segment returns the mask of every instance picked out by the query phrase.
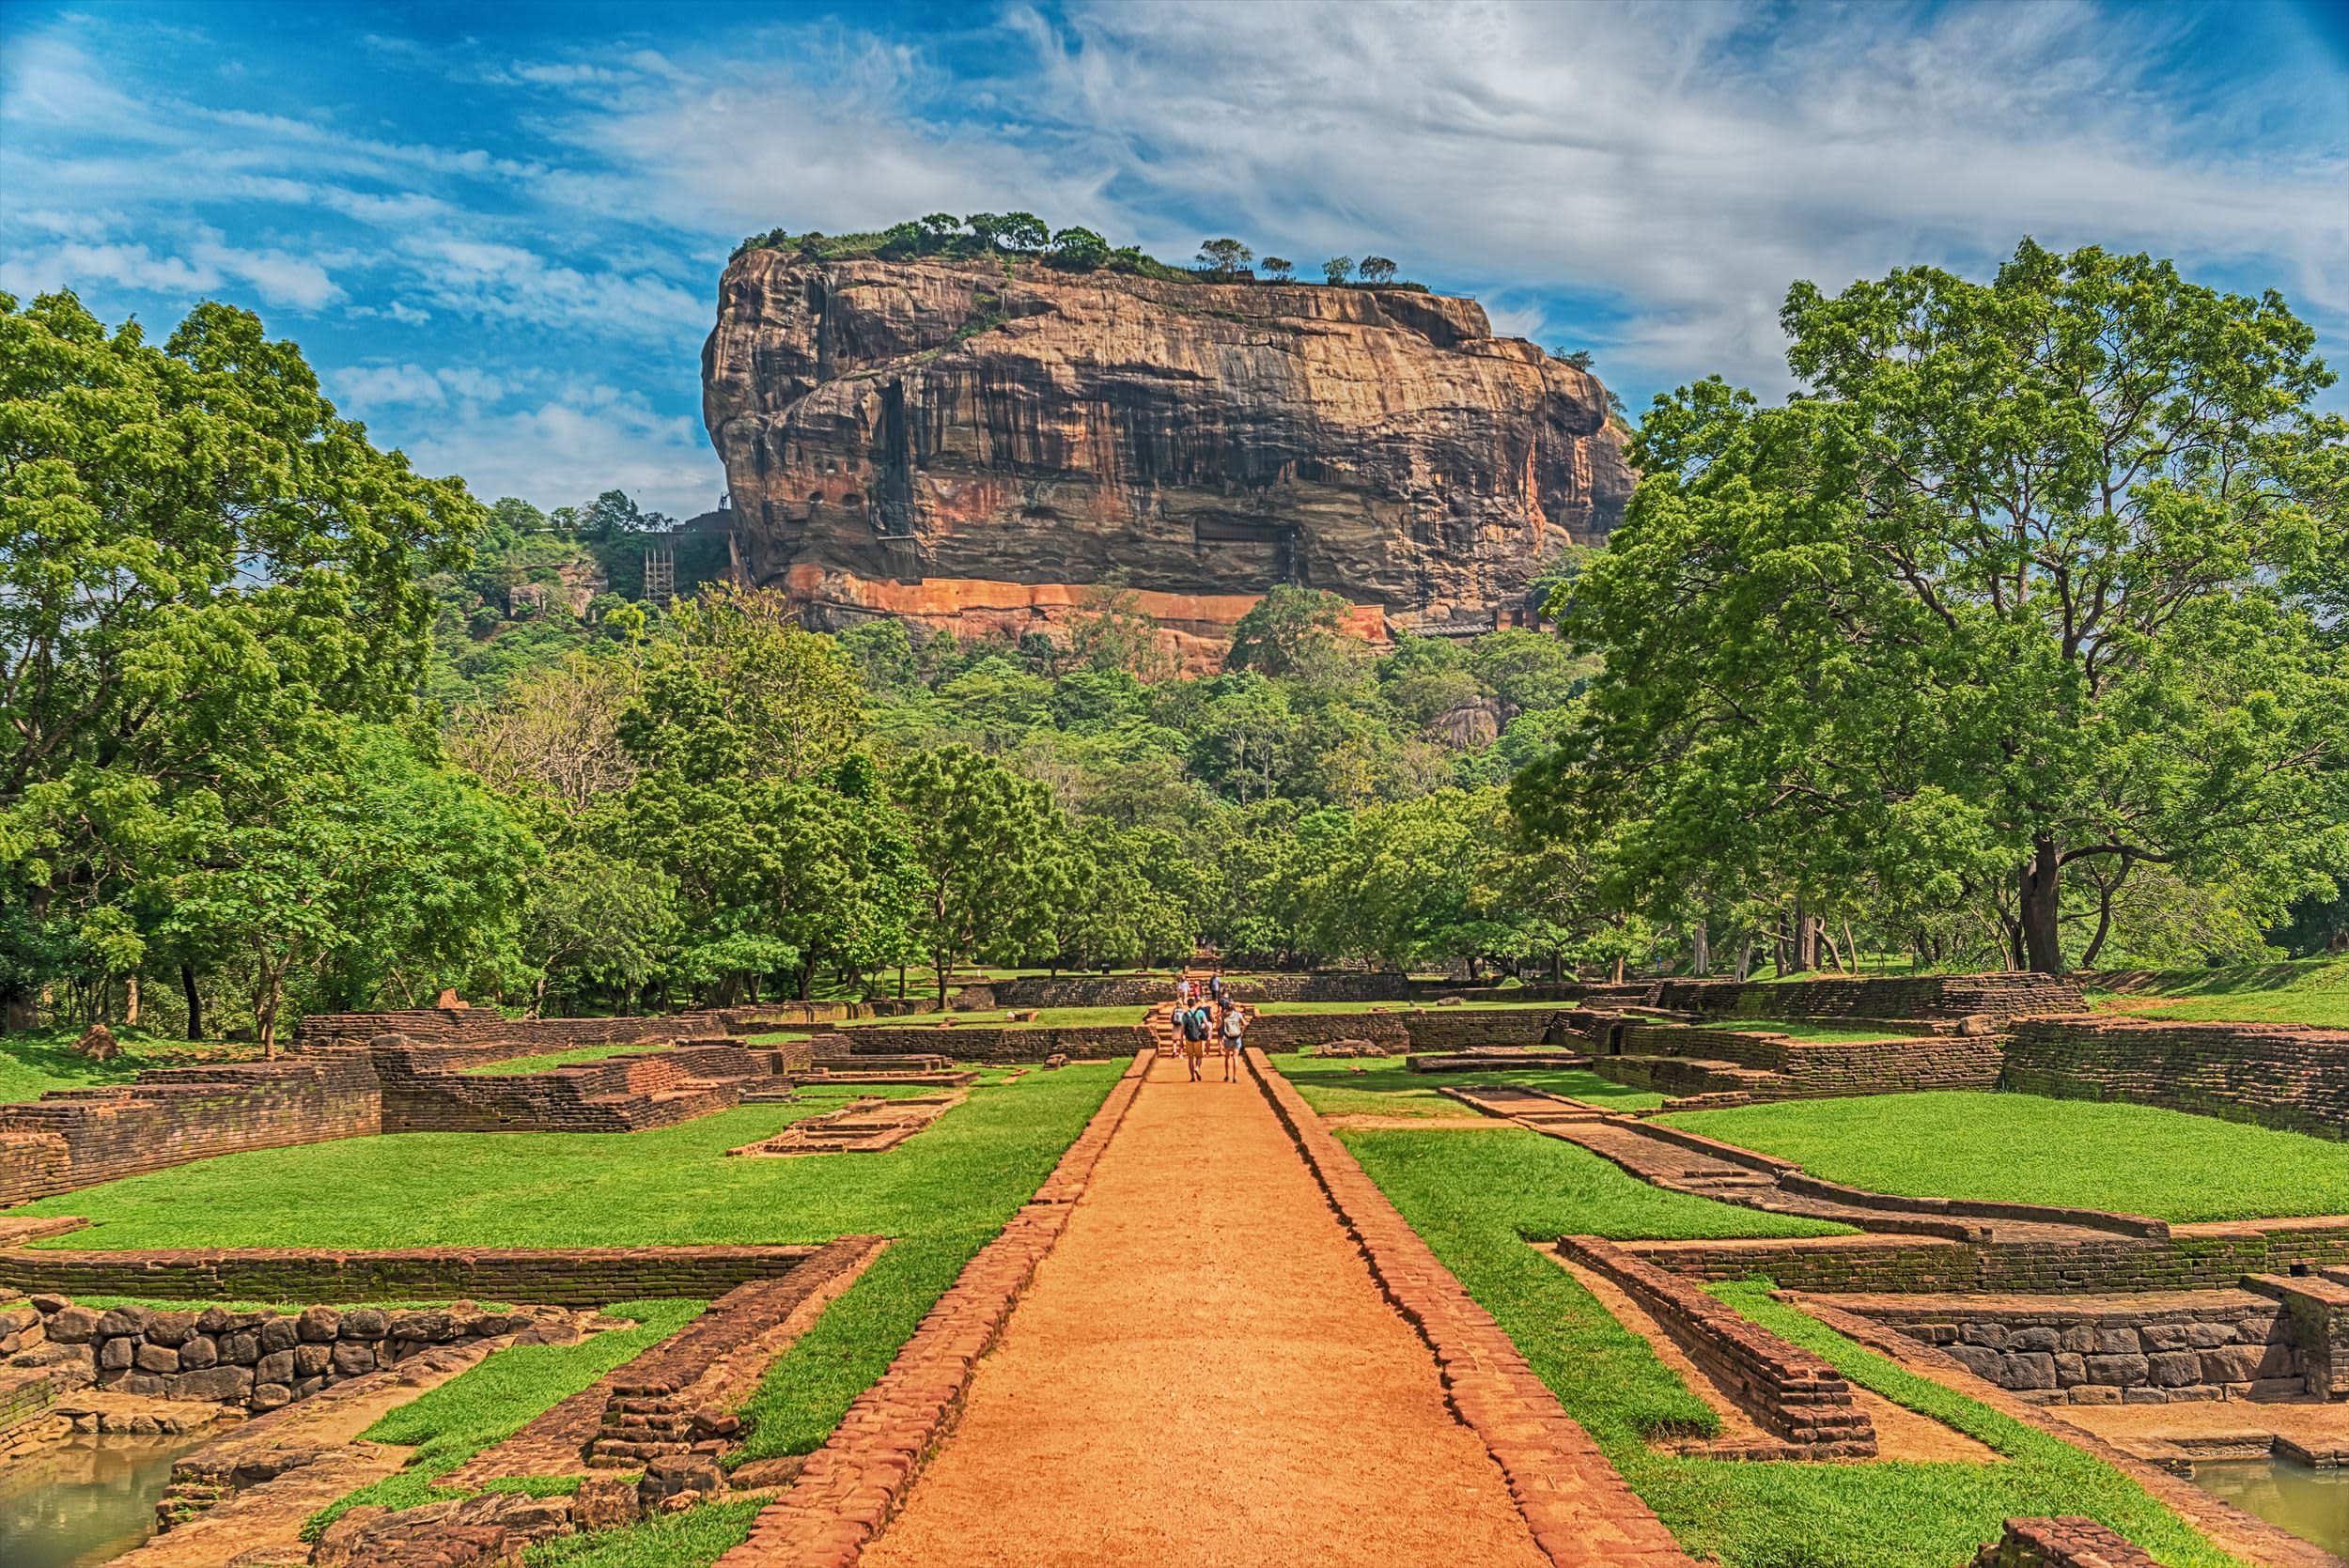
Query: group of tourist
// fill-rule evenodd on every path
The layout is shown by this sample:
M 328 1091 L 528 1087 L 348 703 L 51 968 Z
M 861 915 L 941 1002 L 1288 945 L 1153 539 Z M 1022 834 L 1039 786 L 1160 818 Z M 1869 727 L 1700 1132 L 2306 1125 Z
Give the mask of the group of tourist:
M 1203 984 L 1185 974 L 1177 983 L 1173 1025 L 1180 1041 L 1191 1081 L 1202 1080 L 1204 1059 L 1211 1042 L 1216 1044 L 1222 1058 L 1224 1082 L 1239 1079 L 1239 1055 L 1244 1047 L 1245 1011 L 1230 995 L 1224 978 L 1219 971 Z

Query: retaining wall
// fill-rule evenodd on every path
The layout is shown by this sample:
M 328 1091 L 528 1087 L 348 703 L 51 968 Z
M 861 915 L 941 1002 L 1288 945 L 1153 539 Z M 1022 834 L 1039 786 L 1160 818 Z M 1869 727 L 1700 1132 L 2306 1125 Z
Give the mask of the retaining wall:
M 1984 1545 L 1972 1561 L 1972 1568 L 2161 1568 L 2156 1560 L 2108 1528 L 2084 1515 L 2005 1520 L 2000 1540 Z
M 1879 1322 L 1919 1342 L 1938 1346 L 1976 1374 L 2033 1403 L 2097 1405 L 2297 1398 L 2307 1391 L 2306 1362 L 2295 1344 L 2292 1316 L 2281 1301 L 2245 1290 L 2201 1290 L 2176 1293 L 2082 1296 L 2053 1299 L 1986 1296 L 1838 1298 L 1833 1305 Z
M 957 1061 L 995 1063 L 1039 1063 L 1057 1053 L 1073 1059 L 1123 1060 L 1155 1046 L 1155 1039 L 1144 1026 L 1022 1026 L 957 1024 L 950 1027 L 874 1025 L 817 1036 L 809 1044 L 815 1056 L 879 1056 L 944 1055 Z
M 1849 1384 L 1822 1358 L 1770 1333 L 1693 1284 L 1595 1236 L 1568 1236 L 1556 1243 L 1559 1253 L 1609 1278 L 1650 1313 L 1702 1370 L 1766 1429 L 1809 1458 L 1874 1456 L 1877 1447 L 1872 1421 L 1854 1401 Z
M 528 1332 L 541 1321 L 536 1313 L 439 1310 L 399 1311 L 316 1305 L 290 1315 L 272 1312 L 233 1312 L 219 1306 L 199 1311 L 156 1311 L 130 1305 L 101 1312 L 44 1296 L 39 1326 L 53 1352 L 92 1370 L 96 1387 L 168 1400 L 206 1401 L 266 1412 L 311 1396 L 333 1385 L 399 1362 L 432 1345 Z
M 1650 1241 L 1623 1243 L 1624 1250 L 1673 1273 L 1707 1281 L 1769 1277 L 1781 1287 L 1833 1294 L 1946 1294 L 2050 1295 L 2234 1288 L 2249 1274 L 2290 1274 L 2295 1265 L 2312 1268 L 2349 1265 L 2349 1222 L 2334 1219 L 2325 1222 L 2172 1226 L 2167 1238 L 2118 1234 L 2076 1240 L 1965 1242 L 1907 1235 L 1878 1234 L 1759 1241 Z
M 385 1033 L 397 1034 L 418 1044 L 503 1048 L 501 1055 L 482 1057 L 486 1061 L 594 1045 L 712 1037 L 727 1034 L 736 1017 L 764 1019 L 780 1012 L 774 1008 L 700 1012 L 660 1017 L 530 1019 L 506 1017 L 496 1008 L 409 1009 L 369 1013 L 308 1016 L 298 1024 L 294 1039 L 303 1048 L 335 1041 L 364 1045 Z M 823 1004 L 846 1011 L 846 1004 Z
M 2011 1090 L 2054 1097 L 2116 1100 L 2184 1110 L 2339 1140 L 2349 1139 L 2349 1032 L 2288 1025 L 2186 1023 L 2112 1019 L 2091 1016 L 2018 1021 L 2008 1044 L 2002 1083 Z
M 753 1279 L 782 1277 L 819 1250 L 810 1246 L 712 1246 L 623 1249 L 420 1249 L 366 1251 L 288 1249 L 166 1250 L 108 1251 L 0 1250 L 0 1283 L 19 1291 L 173 1300 L 223 1299 L 334 1302 L 455 1298 L 586 1307 L 653 1297 L 713 1298 Z
M 381 1130 L 381 1088 L 366 1050 L 341 1047 L 271 1062 L 147 1070 L 129 1085 L 53 1092 L 39 1101 L 0 1107 L 0 1204 L 13 1203 L 220 1155 L 372 1134 Z
M 1944 1089 L 1994 1089 L 2000 1084 L 2004 1052 L 1999 1038 L 1986 1034 L 1890 1033 L 1881 1040 L 1843 1042 L 1806 1041 L 1769 1032 L 1717 1029 L 1630 1018 L 1579 1009 L 1561 1015 L 1566 1032 L 1591 1044 L 1598 1072 L 1626 1084 L 1675 1095 L 1730 1092 L 1763 1099 L 1821 1097 Z M 1746 1071 L 1728 1072 L 1710 1064 L 1723 1062 Z
M 1151 1005 L 1171 1000 L 1174 982 L 1172 976 L 1069 976 L 1058 977 L 1015 977 L 988 985 L 995 1004 L 1006 1008 Z M 1336 972 L 1226 976 L 1229 992 L 1240 1001 L 1403 1001 L 1418 993 L 1404 976 L 1385 973 Z
M 1582 987 L 1580 999 L 1586 1006 L 1608 1008 L 1637 1006 L 1718 1017 L 1827 1021 L 1838 1019 L 1954 1020 L 1978 1017 L 1999 1023 L 2026 1015 L 2077 1012 L 2086 1006 L 2079 986 L 2070 979 L 2019 972 L 1890 977 L 1845 976 L 1770 983 L 1677 978 Z
M 1503 1010 L 1434 1009 L 1356 1015 L 1306 1014 L 1291 1015 L 1269 1014 L 1248 1020 L 1247 1044 L 1270 1051 L 1284 1051 L 1343 1039 L 1363 1039 L 1397 1049 L 1446 1051 L 1490 1046 L 1522 1047 L 1555 1043 L 1565 1034 L 1559 1022 L 1563 1014 L 1548 1007 Z
M 489 1075 L 441 1073 L 386 1077 L 383 1082 L 382 1131 L 524 1131 L 627 1132 L 665 1126 L 734 1107 L 747 1088 L 773 1081 L 776 1073 L 789 1070 L 787 1052 L 744 1049 L 729 1045 L 694 1045 L 589 1063 L 572 1063 L 532 1074 Z

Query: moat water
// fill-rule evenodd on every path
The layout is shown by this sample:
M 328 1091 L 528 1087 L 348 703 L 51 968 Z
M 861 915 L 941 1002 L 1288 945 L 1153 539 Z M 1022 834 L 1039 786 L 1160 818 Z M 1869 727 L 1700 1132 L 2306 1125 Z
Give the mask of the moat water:
M 211 1439 L 207 1436 L 191 1436 L 86 1438 L 34 1453 L 0 1469 L 0 1563 L 8 1568 L 94 1568 L 142 1544 L 154 1533 L 156 1504 L 164 1492 L 176 1459 Z
M 2284 1458 L 2195 1462 L 2192 1480 L 2207 1491 L 2258 1517 L 2339 1555 L 2349 1555 L 2349 1469 L 2316 1468 Z

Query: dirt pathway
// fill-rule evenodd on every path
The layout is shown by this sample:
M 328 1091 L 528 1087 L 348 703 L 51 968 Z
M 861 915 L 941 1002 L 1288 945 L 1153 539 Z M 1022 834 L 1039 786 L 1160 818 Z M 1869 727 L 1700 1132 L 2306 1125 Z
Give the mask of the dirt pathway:
M 1449 1413 L 1428 1349 L 1387 1304 L 1258 1089 L 1246 1081 L 1189 1083 L 1181 1061 L 1159 1059 L 1060 1240 L 1012 1316 L 1000 1347 L 979 1365 L 959 1427 L 916 1485 L 903 1513 L 863 1556 L 867 1568 L 1074 1564 L 1546 1564 L 1485 1445 Z

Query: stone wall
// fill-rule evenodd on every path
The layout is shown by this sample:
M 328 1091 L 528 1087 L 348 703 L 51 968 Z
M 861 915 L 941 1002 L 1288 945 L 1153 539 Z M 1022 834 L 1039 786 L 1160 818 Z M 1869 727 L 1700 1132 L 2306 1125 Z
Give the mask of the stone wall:
M 1174 981 L 1172 976 L 1071 975 L 1060 977 L 1018 977 L 993 982 L 988 987 L 995 1005 L 1015 1009 L 1048 1007 L 1152 1005 L 1172 1000 Z M 1331 972 L 1226 976 L 1230 993 L 1245 1002 L 1268 1001 L 1353 1002 L 1404 1001 L 1415 994 L 1412 983 L 1397 973 Z
M 170 1250 L 81 1251 L 27 1249 L 0 1250 L 0 1283 L 21 1292 L 174 1300 L 366 1301 L 464 1298 L 579 1307 L 661 1296 L 712 1299 L 751 1280 L 785 1276 L 819 1250 L 812 1246 L 735 1246 L 562 1249 L 437 1248 L 367 1251 L 292 1249 Z
M 2291 1273 L 2295 1265 L 2314 1268 L 2349 1266 L 2349 1222 L 2334 1221 L 2172 1226 L 2167 1238 L 2115 1234 L 2077 1240 L 1963 1242 L 1908 1235 L 1875 1234 L 1762 1241 L 1643 1241 L 1623 1243 L 1626 1250 L 1673 1273 L 1711 1281 L 1766 1276 L 1782 1287 L 1834 1294 L 2080 1294 L 2233 1288 L 2248 1275 Z
M 383 1080 L 383 1132 L 425 1131 L 628 1132 L 666 1126 L 736 1106 L 746 1089 L 776 1081 L 795 1057 L 803 1063 L 807 1051 L 747 1049 L 726 1044 L 696 1045 L 565 1065 L 532 1074 L 489 1075 L 386 1072 Z
M 2297 1398 L 2306 1391 L 2306 1365 L 2295 1343 L 2291 1313 L 2275 1298 L 2241 1290 L 2201 1290 L 2186 1292 L 2030 1298 L 1978 1296 L 1933 1298 L 1867 1296 L 1837 1299 L 1835 1306 L 1885 1324 L 1912 1339 L 1940 1347 L 1978 1375 L 2033 1403 L 2096 1405 Z
M 1520 1009 L 1483 1010 L 1433 1008 L 1352 1015 L 1316 1014 L 1270 1014 L 1250 1018 L 1246 1037 L 1249 1045 L 1270 1051 L 1284 1051 L 1343 1039 L 1363 1039 L 1397 1049 L 1446 1051 L 1490 1046 L 1524 1047 L 1554 1043 L 1563 1036 L 1560 1011 L 1546 1006 Z
M 1983 1545 L 1972 1562 L 1972 1568 L 2161 1568 L 2156 1560 L 2110 1529 L 2091 1518 L 2080 1516 L 2006 1519 L 2000 1540 Z
M 415 1008 L 372 1013 L 308 1016 L 301 1020 L 294 1038 L 303 1048 L 331 1042 L 366 1044 L 383 1034 L 396 1034 L 417 1044 L 470 1047 L 495 1050 L 477 1059 L 486 1062 L 595 1045 L 714 1037 L 735 1032 L 731 1026 L 737 1018 L 763 1019 L 785 1016 L 786 1009 L 777 1007 L 641 1017 L 551 1018 L 510 1018 L 495 1008 Z M 820 1006 L 848 1012 L 847 1004 L 831 1003 Z
M 1009 1026 L 959 1024 L 910 1026 L 874 1025 L 818 1036 L 811 1043 L 815 1055 L 896 1056 L 937 1054 L 966 1062 L 1004 1063 L 1039 1063 L 1057 1053 L 1074 1059 L 1122 1060 L 1154 1045 L 1154 1037 L 1143 1026 Z
M 220 1155 L 372 1134 L 381 1130 L 380 1084 L 366 1051 L 342 1047 L 270 1062 L 147 1070 L 129 1085 L 53 1092 L 39 1101 L 0 1107 L 0 1204 L 13 1203 Z
M 1961 975 L 1893 976 L 1831 976 L 1803 981 L 1739 983 L 1726 980 L 1669 978 L 1617 986 L 1582 986 L 1579 1000 L 1587 1006 L 1613 1009 L 1633 1006 L 1720 1017 L 1826 1021 L 1840 1019 L 1954 1020 L 1982 1017 L 1998 1024 L 2025 1015 L 2078 1012 L 2086 1006 L 2079 986 L 2071 979 L 2020 972 Z
M 2336 1139 L 2349 1139 L 2349 1032 L 2290 1025 L 2188 1023 L 2065 1016 L 2016 1023 L 2007 1048 L 2003 1082 L 2011 1090 L 2054 1097 L 2113 1100 L 2162 1107 Z
M 394 1311 L 366 1307 L 311 1306 L 296 1314 L 233 1312 L 220 1306 L 199 1311 L 155 1311 L 132 1305 L 101 1311 L 45 1295 L 32 1304 L 40 1310 L 39 1332 L 54 1353 L 91 1369 L 96 1386 L 134 1395 L 232 1405 L 258 1412 L 278 1408 L 335 1384 L 399 1362 L 431 1345 L 527 1333 L 540 1326 L 541 1313 L 441 1310 Z
M 1766 1031 L 1707 1028 L 1575 1009 L 1561 1015 L 1562 1032 L 1589 1043 L 1601 1074 L 1626 1084 L 1673 1095 L 1734 1093 L 1758 1099 L 1820 1097 L 1949 1089 L 1994 1089 L 1999 1085 L 2004 1052 L 1999 1037 L 1984 1034 L 1899 1032 L 1890 1030 L 1882 1040 L 1841 1042 L 1807 1041 Z M 1710 1063 L 1730 1063 L 1741 1071 L 1726 1071 Z
M 1697 1366 L 1767 1431 L 1807 1458 L 1870 1457 L 1877 1451 L 1873 1422 L 1853 1398 L 1849 1384 L 1827 1361 L 1758 1326 L 1686 1280 L 1657 1267 L 1611 1243 L 1594 1236 L 1569 1236 L 1557 1242 L 1560 1254 L 1611 1280 L 1657 1322 Z

